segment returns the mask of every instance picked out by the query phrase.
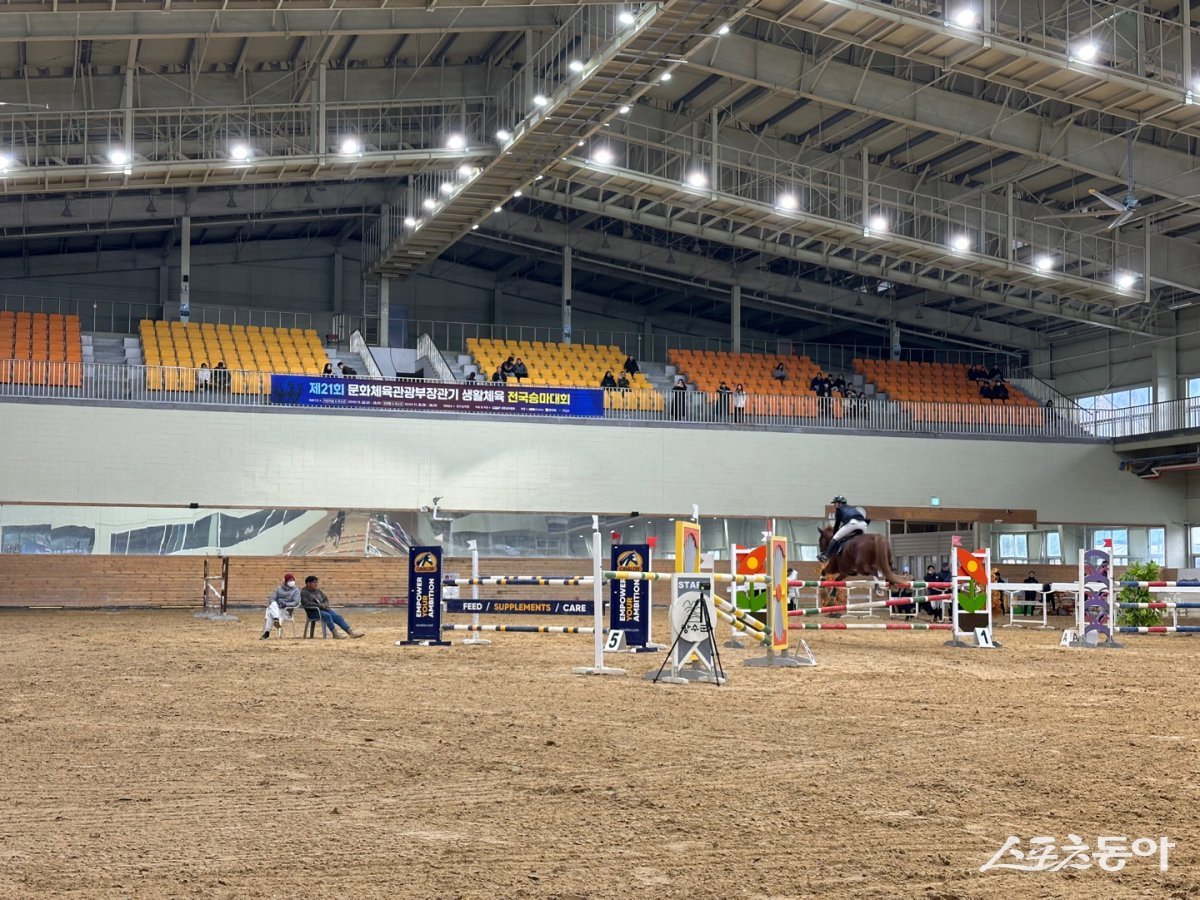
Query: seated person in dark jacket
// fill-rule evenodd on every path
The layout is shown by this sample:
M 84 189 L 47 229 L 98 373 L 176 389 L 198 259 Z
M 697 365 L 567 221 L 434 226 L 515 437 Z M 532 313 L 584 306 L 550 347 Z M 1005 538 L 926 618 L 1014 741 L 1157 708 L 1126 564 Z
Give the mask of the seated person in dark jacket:
M 491 382 L 504 383 L 508 380 L 502 369 L 495 370 L 491 378 Z
M 519 384 L 523 378 L 528 378 L 529 376 L 528 370 L 522 359 L 517 357 L 513 365 L 513 376 L 518 383 Z
M 843 375 L 839 374 L 832 382 L 832 388 L 845 396 L 847 388 L 847 383 Z
M 625 359 L 622 370 L 630 375 L 636 375 L 640 370 L 636 359 L 631 355 Z
M 338 367 L 341 375 L 349 377 L 358 375 L 358 371 L 342 362 L 338 362 Z
M 991 389 L 993 398 L 1003 401 L 1007 401 L 1009 398 L 1009 392 L 1005 384 L 1001 381 L 992 381 L 992 385 Z
M 1001 381 L 1005 380 L 1003 371 L 999 364 L 993 364 L 987 372 L 986 376 L 989 380 L 996 381 Z
M 606 371 L 600 383 L 600 387 L 605 388 L 617 388 L 617 383 L 610 369 Z
M 979 396 L 984 399 L 995 399 L 995 394 L 991 384 L 985 380 L 981 380 L 979 383 Z
M 212 378 L 213 390 L 226 391 L 230 390 L 231 382 L 231 376 L 223 361 L 219 361 L 213 371 Z
M 507 378 L 515 377 L 515 359 L 511 354 L 500 366 L 500 370 L 507 380 Z
M 309 575 L 305 580 L 305 587 L 300 593 L 300 604 L 306 611 L 310 619 L 318 618 L 324 621 L 333 637 L 338 637 L 335 625 L 340 626 L 347 635 L 356 638 L 364 637 L 365 632 L 351 628 L 344 618 L 331 608 L 328 598 L 319 587 L 319 580 L 317 576 Z
M 628 374 L 623 370 L 618 377 L 615 385 L 620 389 L 628 389 L 630 385 Z

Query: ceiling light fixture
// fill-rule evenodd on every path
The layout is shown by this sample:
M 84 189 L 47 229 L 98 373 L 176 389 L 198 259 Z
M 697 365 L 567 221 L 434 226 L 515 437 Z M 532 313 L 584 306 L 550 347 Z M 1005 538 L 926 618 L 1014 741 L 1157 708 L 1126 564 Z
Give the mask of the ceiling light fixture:
M 618 21 L 622 24 L 628 26 L 633 24 L 636 20 L 634 13 L 628 10 L 622 10 L 618 15 Z
M 1085 62 L 1091 62 L 1098 56 L 1098 49 L 1094 44 L 1089 42 L 1081 45 L 1074 50 L 1073 57 L 1078 60 Z
M 1131 273 L 1125 272 L 1117 274 L 1115 281 L 1118 288 L 1122 290 L 1128 290 L 1132 288 L 1136 281 L 1136 276 Z
M 129 163 L 130 159 L 128 152 L 120 148 L 113 148 L 109 154 L 109 159 L 112 164 L 119 166 L 123 166 Z
M 951 245 L 954 250 L 960 252 L 966 252 L 970 247 L 971 242 L 969 237 L 963 233 L 952 237 L 951 241 Z
M 669 82 L 672 78 L 672 73 L 669 71 L 664 71 L 659 77 L 659 81 L 663 83 Z
M 522 196 L 523 192 L 520 190 L 516 190 L 513 194 L 514 199 L 515 198 L 519 198 Z
M 498 205 L 493 208 L 493 213 L 498 213 L 502 212 L 503 207 Z
M 885 233 L 888 231 L 889 225 L 888 221 L 884 216 L 877 214 L 870 219 L 868 227 L 870 232 Z
M 1034 259 L 1034 265 L 1035 269 L 1041 272 L 1048 271 L 1053 268 L 1053 259 L 1047 255 L 1040 255 Z
M 720 36 L 726 35 L 731 31 L 730 25 L 727 23 L 723 24 L 718 28 L 716 33 Z
M 797 209 L 798 205 L 798 201 L 795 195 L 790 193 L 784 193 L 779 198 L 777 202 L 777 206 L 782 209 L 790 211 Z
M 544 95 L 540 93 L 534 96 L 533 101 L 534 105 L 538 107 L 544 107 L 549 103 L 548 98 Z
M 447 149 L 454 151 L 460 151 L 465 149 L 467 145 L 465 136 L 459 133 L 452 133 L 447 137 L 446 144 Z
M 443 194 L 448 195 L 454 192 L 454 187 L 453 183 L 449 182 L 444 182 L 439 185 L 439 191 Z
M 579 73 L 583 71 L 584 67 L 584 63 L 579 60 L 571 60 L 568 65 L 568 68 L 575 73 Z
M 341 143 L 339 148 L 341 153 L 348 156 L 357 155 L 362 152 L 362 144 L 354 137 L 346 137 Z
M 414 228 L 416 224 L 416 219 L 410 216 L 404 218 L 403 222 L 406 228 Z
M 606 166 L 611 165 L 614 157 L 612 151 L 606 147 L 597 147 L 593 152 L 591 157 L 593 162 L 599 165 Z
M 619 114 L 624 115 L 628 115 L 632 108 L 628 105 L 622 105 L 619 109 Z
M 433 198 L 427 197 L 422 201 L 422 205 L 425 209 L 432 210 L 436 207 L 437 203 Z
M 467 164 L 464 164 L 459 167 L 457 171 L 460 178 L 467 179 L 471 178 L 475 171 L 473 167 Z
M 977 25 L 979 20 L 977 12 L 973 8 L 965 7 L 957 11 L 951 16 L 951 20 L 945 24 L 953 24 L 961 28 L 968 29 L 973 28 Z
M 506 142 L 511 139 L 512 135 L 510 131 L 502 128 L 497 131 L 495 136 L 499 141 Z
M 688 173 L 685 180 L 688 185 L 695 188 L 702 188 L 708 185 L 708 177 L 701 171 L 695 170 Z
M 250 150 L 246 145 L 238 143 L 231 146 L 229 153 L 231 158 L 236 161 L 244 161 L 250 158 Z

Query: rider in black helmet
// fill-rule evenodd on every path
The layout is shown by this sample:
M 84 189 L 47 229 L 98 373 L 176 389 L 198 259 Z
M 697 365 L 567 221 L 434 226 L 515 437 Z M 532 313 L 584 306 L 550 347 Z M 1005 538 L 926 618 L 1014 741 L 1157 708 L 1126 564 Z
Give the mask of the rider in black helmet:
M 848 505 L 845 496 L 837 495 L 831 502 L 835 508 L 834 531 L 830 543 L 825 552 L 819 554 L 817 558 L 820 562 L 824 562 L 838 553 L 843 545 L 856 534 L 864 532 L 870 523 L 863 508 Z

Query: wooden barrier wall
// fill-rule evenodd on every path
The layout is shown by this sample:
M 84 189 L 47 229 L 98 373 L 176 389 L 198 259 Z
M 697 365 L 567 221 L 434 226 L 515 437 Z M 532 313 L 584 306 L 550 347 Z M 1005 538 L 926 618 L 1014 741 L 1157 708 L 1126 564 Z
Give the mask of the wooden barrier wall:
M 0 607 L 201 607 L 204 556 L 92 556 L 0 555 Z M 407 560 L 403 558 L 287 557 L 230 557 L 229 605 L 264 607 L 268 595 L 289 571 L 302 587 L 305 576 L 313 574 L 321 578 L 321 586 L 335 606 L 370 606 L 401 601 L 407 596 Z M 481 575 L 591 575 L 591 561 L 586 559 L 490 558 L 480 560 Z M 591 586 L 568 587 L 480 586 L 479 593 L 482 598 L 574 600 L 591 598 Z M 1077 566 L 1008 565 L 999 567 L 1009 581 L 1022 581 L 1031 568 L 1042 581 L 1074 582 Z M 467 578 L 471 571 L 470 557 L 448 557 L 443 570 Z M 794 566 L 804 580 L 817 578 L 817 563 L 799 563 Z M 673 561 L 659 557 L 653 567 L 655 571 L 672 572 Z M 220 558 L 210 557 L 211 572 L 220 573 Z M 1163 580 L 1174 580 L 1176 570 L 1164 570 Z M 463 599 L 472 595 L 469 586 L 460 588 Z M 665 589 L 658 595 L 658 603 L 665 603 Z

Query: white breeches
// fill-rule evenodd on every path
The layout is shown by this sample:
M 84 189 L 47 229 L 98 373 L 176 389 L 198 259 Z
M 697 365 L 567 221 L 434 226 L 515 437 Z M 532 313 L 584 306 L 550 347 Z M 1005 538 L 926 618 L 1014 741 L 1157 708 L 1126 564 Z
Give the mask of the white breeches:
M 265 612 L 264 621 L 264 631 L 271 631 L 276 618 L 281 621 L 290 616 L 290 607 L 280 606 L 277 601 L 272 601 L 268 606 Z
M 862 520 L 854 519 L 844 525 L 833 534 L 831 541 L 837 541 L 846 538 L 856 533 L 866 532 L 866 525 Z

